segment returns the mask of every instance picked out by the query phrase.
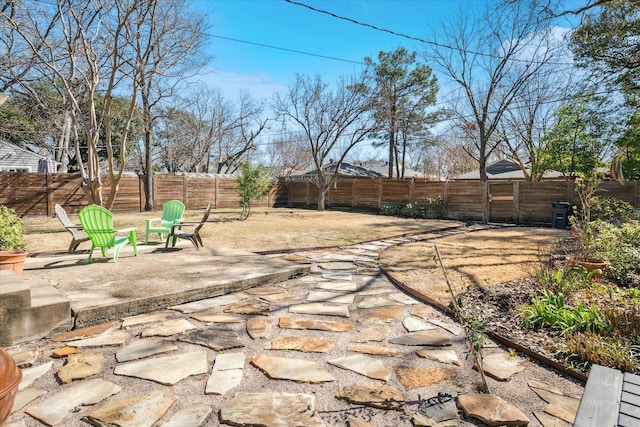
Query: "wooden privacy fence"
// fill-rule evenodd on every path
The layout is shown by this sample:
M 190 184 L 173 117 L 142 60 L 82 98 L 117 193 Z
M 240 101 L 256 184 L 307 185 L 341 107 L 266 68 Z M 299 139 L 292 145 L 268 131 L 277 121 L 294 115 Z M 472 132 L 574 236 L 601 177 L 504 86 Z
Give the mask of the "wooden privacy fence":
M 13 208 L 21 215 L 54 215 L 54 204 L 61 204 L 68 213 L 76 213 L 87 204 L 86 196 L 81 188 L 82 178 L 80 174 L 70 174 L 20 173 L 0 172 L 0 204 Z M 181 175 L 159 174 L 154 176 L 153 189 L 155 195 L 154 210 L 159 210 L 166 201 L 173 199 L 182 200 L 188 209 L 205 208 L 210 201 L 213 208 L 239 208 L 240 198 L 235 188 L 236 182 L 234 177 L 205 174 L 187 174 Z M 112 209 L 115 212 L 143 212 L 145 203 L 144 177 L 131 173 L 123 175 Z M 282 188 L 276 183 L 268 196 L 254 206 L 273 206 Z M 103 176 L 103 195 L 107 194 L 110 188 L 108 178 Z
M 391 180 L 383 178 L 340 179 L 330 190 L 326 200 L 327 208 L 346 207 L 356 209 L 377 210 L 385 203 L 407 204 L 411 203 L 424 204 L 430 199 L 441 197 L 445 200 L 447 218 L 472 221 L 482 221 L 548 225 L 552 223 L 552 202 L 563 201 L 576 205 L 580 203 L 572 181 L 529 182 L 525 181 L 499 182 L 462 181 L 438 182 L 415 179 L 405 180 Z M 79 174 L 25 174 L 2 172 L 0 176 L 0 203 L 13 208 L 21 215 L 52 215 L 55 202 L 63 205 L 68 212 L 76 213 L 88 203 L 80 186 L 82 178 Z M 156 174 L 154 178 L 153 187 L 156 211 L 168 200 L 179 199 L 190 209 L 204 208 L 210 201 L 214 208 L 238 208 L 240 200 L 235 188 L 236 182 L 233 177 L 205 174 Z M 316 208 L 318 199 L 318 189 L 312 182 L 306 182 L 279 180 L 268 195 L 255 206 L 275 206 Z M 145 202 L 143 177 L 126 173 L 121 180 L 118 193 L 112 210 L 122 212 L 143 211 Z M 640 209 L 639 182 L 633 181 L 623 185 L 608 180 L 600 185 L 600 196 L 621 199 Z M 105 194 L 110 186 L 105 176 Z

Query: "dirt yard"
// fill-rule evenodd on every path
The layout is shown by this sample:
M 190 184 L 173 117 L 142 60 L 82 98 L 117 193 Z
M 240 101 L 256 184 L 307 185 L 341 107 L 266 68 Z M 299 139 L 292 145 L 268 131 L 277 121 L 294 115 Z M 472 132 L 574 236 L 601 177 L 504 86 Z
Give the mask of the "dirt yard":
M 541 264 L 549 257 L 550 248 L 567 232 L 555 229 L 518 227 L 508 227 L 488 230 L 481 230 L 432 240 L 392 247 L 381 253 L 380 266 L 398 281 L 424 290 L 430 296 L 445 306 L 449 304 L 451 298 L 444 272 L 438 259 L 435 247 L 439 251 L 444 267 L 457 295 L 471 288 L 494 285 L 530 276 L 539 270 Z
M 538 262 L 548 254 L 549 247 L 566 232 L 545 228 L 508 227 L 470 232 L 418 243 L 401 245 L 385 250 L 381 255 L 381 266 L 393 275 L 396 280 L 419 285 L 429 283 L 429 294 L 446 304 L 450 299 L 444 275 L 436 257 L 434 247 L 438 247 L 445 267 L 457 293 L 470 287 L 491 285 L 529 276 L 536 269 Z M 245 221 L 238 221 L 239 211 L 214 210 L 207 225 L 202 230 L 205 245 L 257 252 L 345 245 L 463 225 L 456 221 L 420 220 L 342 211 L 323 211 L 278 208 L 257 210 Z M 27 233 L 27 249 L 31 253 L 66 251 L 71 237 L 55 217 L 25 217 L 24 222 Z M 114 214 L 115 228 L 138 227 L 138 242 L 144 241 L 146 218 L 160 217 L 160 211 L 150 213 Z M 186 220 L 201 219 L 202 211 L 186 211 Z M 88 250 L 90 241 L 80 244 L 79 250 Z M 149 240 L 157 245 L 162 244 L 156 235 Z M 70 215 L 72 221 L 77 221 L 77 216 Z

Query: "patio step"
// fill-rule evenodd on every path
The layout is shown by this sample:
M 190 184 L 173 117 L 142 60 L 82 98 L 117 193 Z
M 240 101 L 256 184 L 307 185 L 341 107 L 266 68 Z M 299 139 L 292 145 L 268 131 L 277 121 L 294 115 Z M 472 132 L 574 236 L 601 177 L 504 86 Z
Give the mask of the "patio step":
M 19 343 L 52 336 L 63 331 L 69 330 L 72 326 L 70 302 L 62 293 L 48 283 L 40 279 L 34 279 L 26 280 L 7 270 L 0 270 L 0 326 L 0 346 L 11 346 Z

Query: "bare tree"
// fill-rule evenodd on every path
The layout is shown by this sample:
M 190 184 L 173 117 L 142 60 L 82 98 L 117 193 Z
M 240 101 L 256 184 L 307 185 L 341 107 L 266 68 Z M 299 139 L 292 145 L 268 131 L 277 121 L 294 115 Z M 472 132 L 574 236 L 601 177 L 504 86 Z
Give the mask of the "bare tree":
M 266 130 L 270 119 L 264 116 L 264 103 L 257 102 L 252 97 L 245 93 L 240 95 L 240 102 L 235 110 L 232 114 L 232 121 L 227 125 L 224 132 L 219 139 L 214 140 L 212 157 L 217 164 L 217 173 L 232 173 L 236 171 L 244 159 L 257 149 L 256 142 L 261 133 Z
M 154 206 L 152 180 L 152 139 L 154 122 L 160 112 L 160 106 L 163 100 L 175 95 L 176 89 L 184 79 L 198 72 L 208 59 L 203 51 L 204 41 L 204 19 L 202 15 L 187 7 L 184 0 L 146 0 L 141 3 L 132 16 L 131 30 L 135 35 L 132 49 L 135 54 L 135 70 L 136 82 L 139 88 L 144 132 L 144 148 L 145 158 L 143 170 L 145 177 L 145 191 L 146 197 L 145 210 L 151 210 Z
M 124 169 L 124 160 L 129 126 L 135 110 L 137 89 L 131 66 L 135 59 L 127 55 L 132 35 L 127 26 L 134 11 L 141 6 L 142 0 L 87 1 L 80 4 L 72 0 L 58 0 L 54 2 L 17 2 L 16 13 L 12 15 L 2 14 L 0 18 L 4 25 L 10 25 L 28 47 L 40 67 L 54 76 L 64 89 L 72 121 L 70 131 L 75 142 L 76 159 L 83 175 L 82 187 L 90 203 L 112 207 Z M 112 140 L 112 94 L 116 91 L 129 90 L 130 102 L 123 132 L 119 134 L 119 141 Z M 100 157 L 100 145 L 104 146 L 110 189 L 106 202 L 103 201 L 101 174 L 103 170 Z M 81 140 L 86 147 L 80 147 Z
M 293 174 L 298 173 L 310 167 L 313 163 L 312 157 L 308 149 L 308 145 L 302 133 L 294 133 L 286 132 L 267 144 L 266 153 L 269 159 L 269 168 L 273 177 L 287 177 Z
M 541 180 L 545 171 L 541 165 L 545 142 L 544 134 L 553 126 L 553 113 L 555 109 L 568 99 L 572 82 L 571 76 L 572 72 L 570 68 L 553 66 L 540 73 L 525 84 L 511 106 L 505 113 L 496 132 L 497 138 L 504 143 L 499 149 L 503 156 L 518 164 L 527 180 L 536 181 Z
M 332 184 L 337 178 L 341 164 L 351 149 L 366 138 L 371 132 L 370 116 L 367 112 L 368 104 L 364 74 L 359 78 L 353 77 L 348 81 L 343 79 L 337 83 L 334 91 L 318 77 L 313 78 L 297 75 L 286 96 L 276 95 L 273 102 L 273 107 L 277 115 L 287 127 L 291 126 L 294 130 L 303 133 L 313 158 L 313 164 L 316 170 L 315 183 L 319 188 L 318 211 L 324 211 L 326 196 Z M 336 170 L 329 174 L 325 168 L 333 161 Z
M 443 40 L 439 40 L 432 50 L 433 57 L 441 69 L 442 73 L 454 82 L 460 89 L 457 100 L 453 106 L 455 120 L 474 142 L 474 150 L 469 152 L 478 162 L 481 181 L 487 181 L 486 168 L 487 161 L 500 142 L 496 132 L 504 115 L 518 98 L 527 83 L 535 77 L 552 58 L 549 40 L 545 35 L 548 10 L 536 0 L 524 0 L 516 2 L 507 1 L 479 16 L 471 16 L 471 11 L 462 11 L 457 25 L 446 24 L 443 28 Z
M 263 104 L 258 103 L 247 95 L 242 95 L 239 104 L 235 105 L 221 94 L 219 90 L 210 90 L 203 88 L 192 92 L 182 100 L 179 107 L 166 108 L 158 118 L 155 133 L 155 141 L 153 145 L 158 155 L 158 159 L 168 171 L 207 172 L 213 169 L 217 173 L 233 173 L 249 156 L 256 148 L 256 140 L 267 127 L 269 119 L 263 116 Z

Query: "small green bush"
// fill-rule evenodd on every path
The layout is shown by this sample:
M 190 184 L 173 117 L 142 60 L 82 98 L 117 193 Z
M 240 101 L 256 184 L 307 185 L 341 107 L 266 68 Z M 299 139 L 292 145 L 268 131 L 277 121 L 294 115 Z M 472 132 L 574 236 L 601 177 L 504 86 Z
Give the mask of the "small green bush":
M 599 220 L 616 225 L 620 225 L 628 222 L 632 220 L 634 213 L 634 208 L 630 203 L 614 198 L 604 198 L 594 197 L 594 199 L 591 214 L 591 220 Z
M 599 258 L 608 262 L 604 272 L 605 278 L 620 286 L 629 286 L 640 281 L 640 223 L 634 222 L 636 221 L 624 223 L 618 226 L 608 222 L 595 221 L 595 233 L 594 244 L 595 252 Z
M 580 302 L 574 307 L 565 304 L 565 296 L 561 293 L 555 294 L 546 288 L 540 298 L 534 298 L 532 304 L 521 307 L 520 314 L 522 317 L 524 326 L 531 328 L 546 327 L 553 329 L 558 329 L 564 333 L 591 331 L 597 332 L 603 329 L 604 325 L 604 320 L 602 315 L 594 305 L 587 305 L 582 302 Z
M 403 206 L 397 203 L 384 203 L 380 209 L 380 214 L 388 216 L 399 216 L 409 218 L 425 218 L 443 218 L 445 213 L 445 205 L 444 200 L 441 196 L 436 198 L 427 198 L 424 204 L 412 203 Z
M 23 251 L 26 247 L 24 236 L 25 231 L 20 217 L 15 212 L 15 210 L 4 205 L 0 205 L 0 250 L 5 251 Z
M 383 215 L 388 216 L 400 216 L 401 208 L 400 204 L 394 203 L 383 203 L 380 209 L 380 213 Z

